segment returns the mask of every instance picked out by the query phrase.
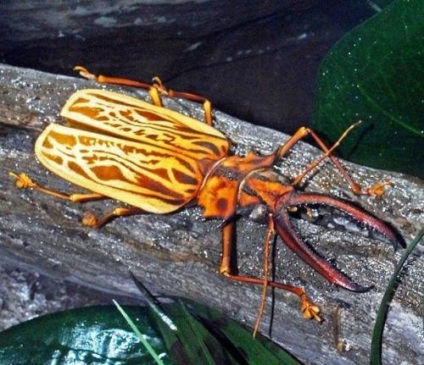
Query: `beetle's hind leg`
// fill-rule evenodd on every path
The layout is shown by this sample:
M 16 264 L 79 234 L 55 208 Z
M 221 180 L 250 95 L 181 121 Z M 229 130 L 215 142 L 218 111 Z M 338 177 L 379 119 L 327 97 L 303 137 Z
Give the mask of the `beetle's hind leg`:
M 30 188 L 55 197 L 77 203 L 81 203 L 96 200 L 109 199 L 103 195 L 95 193 L 73 194 L 68 194 L 49 189 L 42 186 L 33 181 L 29 176 L 24 173 L 16 174 L 13 171 L 8 174 L 16 179 L 16 187 L 22 189 L 26 189 Z
M 109 198 L 103 195 L 95 193 L 75 194 L 67 194 L 43 187 L 32 180 L 29 176 L 24 173 L 16 174 L 10 171 L 9 175 L 15 178 L 17 188 L 24 189 L 33 189 L 54 197 L 69 201 L 76 203 L 81 203 L 98 200 L 109 199 Z M 132 207 L 128 208 L 117 208 L 99 218 L 92 212 L 90 211 L 85 212 L 82 221 L 83 225 L 95 228 L 100 228 L 117 217 L 141 214 L 146 213 L 142 209 Z
M 73 68 L 83 77 L 90 80 L 94 80 L 100 83 L 109 84 L 113 84 L 132 87 L 141 88 L 147 90 L 151 98 L 154 105 L 163 107 L 161 96 L 186 99 L 192 101 L 202 103 L 205 116 L 205 123 L 212 126 L 212 106 L 210 101 L 206 98 L 202 96 L 185 92 L 175 91 L 165 87 L 159 77 L 154 77 L 152 81 L 152 85 L 134 80 L 123 78 L 100 75 L 96 75 L 90 72 L 84 66 L 77 66 Z

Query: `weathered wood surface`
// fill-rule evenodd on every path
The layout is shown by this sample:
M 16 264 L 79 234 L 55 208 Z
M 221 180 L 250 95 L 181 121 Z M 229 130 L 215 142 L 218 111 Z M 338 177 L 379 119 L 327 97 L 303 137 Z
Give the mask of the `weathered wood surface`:
M 72 204 L 35 192 L 17 190 L 8 175 L 8 171 L 25 172 L 41 183 L 63 191 L 82 191 L 46 171 L 35 159 L 33 149 L 35 138 L 48 123 L 60 121 L 58 114 L 66 99 L 78 88 L 103 87 L 84 80 L 0 65 L 0 263 L 10 263 L 107 292 L 138 297 L 138 293 L 128 274 L 129 268 L 155 293 L 193 299 L 223 311 L 232 317 L 251 325 L 255 322 L 262 288 L 230 282 L 217 274 L 220 257 L 220 221 L 203 221 L 200 209 L 189 209 L 166 216 L 145 215 L 116 220 L 101 230 L 94 230 L 82 227 L 79 222 L 84 211 L 91 209 L 101 212 L 112 209 L 117 202 L 105 201 L 82 205 Z M 297 298 L 285 292 L 275 291 L 275 307 L 271 336 L 300 359 L 310 364 L 353 364 L 366 363 L 370 350 L 370 338 L 377 308 L 388 280 L 401 253 L 382 243 L 344 233 L 330 231 L 308 224 L 300 224 L 301 235 L 320 252 L 335 260 L 338 267 L 363 285 L 375 284 L 375 289 L 365 294 L 356 294 L 335 288 L 315 273 L 277 241 L 276 269 L 279 280 L 302 285 L 321 308 L 325 321 L 322 325 L 302 319 Z M 367 186 L 376 181 L 391 179 L 394 184 L 381 199 L 351 196 L 345 183 L 330 164 L 326 163 L 308 181 L 304 189 L 351 197 L 365 208 L 395 225 L 408 242 L 424 224 L 424 185 L 422 181 L 402 175 L 346 164 L 356 179 Z M 385 360 L 391 364 L 407 361 L 412 364 L 424 363 L 423 325 L 420 310 L 423 300 L 424 263 L 422 246 L 405 272 L 388 319 L 390 330 L 385 333 Z M 265 153 L 271 151 L 288 137 L 277 132 L 245 123 L 216 111 L 216 126 L 235 142 L 237 152 L 243 153 L 252 148 Z M 238 223 L 238 265 L 242 273 L 260 276 L 262 264 L 261 254 L 265 232 L 265 226 L 242 218 Z M 302 142 L 278 168 L 283 173 L 293 177 L 320 152 Z M 169 106 L 201 118 L 201 108 L 190 103 L 169 101 Z M 266 332 L 270 323 L 271 296 L 261 330 Z M 146 98 L 143 91 L 138 96 Z

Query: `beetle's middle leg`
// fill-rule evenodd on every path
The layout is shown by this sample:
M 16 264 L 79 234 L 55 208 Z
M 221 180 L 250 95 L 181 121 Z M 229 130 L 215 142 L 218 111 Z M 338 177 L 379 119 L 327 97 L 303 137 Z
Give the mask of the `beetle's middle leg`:
M 222 251 L 222 259 L 220 267 L 220 274 L 232 280 L 251 284 L 262 285 L 266 284 L 268 286 L 288 291 L 298 296 L 301 301 L 301 308 L 304 318 L 309 319 L 315 318 L 317 321 L 321 321 L 319 314 L 320 310 L 319 307 L 308 298 L 304 289 L 303 288 L 268 280 L 268 278 L 261 278 L 238 275 L 233 274 L 230 262 L 231 262 L 231 253 L 233 245 L 233 241 L 235 226 L 234 222 L 227 222 L 223 228 L 222 234 L 223 238 L 222 242 L 223 246 Z M 267 239 L 269 236 L 268 232 Z
M 111 212 L 110 212 L 98 218 L 96 216 L 93 212 L 89 211 L 85 212 L 82 221 L 83 225 L 88 226 L 94 228 L 100 228 L 102 227 L 114 219 L 120 217 L 143 214 L 147 212 L 142 209 L 134 207 L 125 208 L 123 207 L 113 209 Z

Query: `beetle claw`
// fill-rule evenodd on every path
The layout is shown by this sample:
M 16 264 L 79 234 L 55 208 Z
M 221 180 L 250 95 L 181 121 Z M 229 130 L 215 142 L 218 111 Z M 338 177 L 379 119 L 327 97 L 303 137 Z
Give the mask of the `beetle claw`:
M 92 227 L 94 228 L 98 226 L 98 220 L 96 216 L 93 212 L 89 211 L 88 211 L 84 213 L 82 220 L 82 224 L 85 226 Z
M 318 322 L 322 322 L 322 318 L 319 316 L 320 310 L 320 308 L 305 295 L 307 294 L 304 294 L 300 296 L 301 302 L 301 310 L 305 319 L 314 319 L 318 321 Z
M 378 182 L 368 188 L 366 188 L 364 194 L 376 197 L 379 197 L 385 194 L 385 187 L 387 186 L 391 186 L 394 184 L 390 181 L 386 181 L 384 182 Z
M 30 188 L 36 186 L 36 185 L 29 177 L 29 176 L 24 173 L 16 174 L 12 172 L 9 172 L 9 176 L 14 177 L 16 180 L 16 187 L 22 189 Z

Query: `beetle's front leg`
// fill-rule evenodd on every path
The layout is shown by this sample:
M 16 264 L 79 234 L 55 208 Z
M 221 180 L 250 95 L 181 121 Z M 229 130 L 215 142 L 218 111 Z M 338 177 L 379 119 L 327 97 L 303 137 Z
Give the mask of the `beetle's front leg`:
M 221 263 L 219 271 L 221 275 L 228 276 L 232 276 L 232 261 L 231 257 L 232 253 L 233 240 L 235 236 L 235 225 L 234 221 L 226 221 L 222 229 L 222 254 Z
M 294 135 L 275 152 L 276 159 L 279 159 L 286 155 L 293 147 L 297 142 L 310 135 L 324 153 L 323 155 L 316 160 L 310 163 L 308 167 L 304 171 L 294 178 L 291 186 L 296 186 L 304 179 L 306 175 L 321 163 L 324 159 L 329 158 L 333 164 L 348 183 L 352 191 L 356 194 L 379 196 L 384 195 L 385 187 L 393 184 L 389 181 L 385 182 L 378 182 L 371 187 L 363 188 L 355 181 L 353 179 L 337 158 L 332 155 L 332 152 L 339 146 L 341 142 L 353 128 L 354 128 L 361 122 L 357 122 L 349 127 L 330 148 L 328 147 L 314 131 L 308 128 L 304 127 L 299 128 Z
M 240 282 L 258 285 L 264 285 L 264 279 L 262 278 L 251 277 L 233 274 L 231 262 L 235 223 L 232 221 L 225 223 L 222 231 L 223 241 L 222 258 L 220 268 L 220 273 L 229 279 Z M 308 298 L 304 289 L 303 288 L 277 282 L 269 281 L 265 278 L 267 280 L 266 285 L 291 292 L 299 297 L 301 301 L 301 310 L 305 319 L 314 319 L 320 322 L 322 320 L 319 315 L 320 311 L 318 306 Z M 268 233 L 267 238 L 271 235 Z
M 263 287 L 260 307 L 259 308 L 257 319 L 255 324 L 253 334 L 254 338 L 259 328 L 262 317 L 264 312 L 266 299 L 267 291 L 269 280 L 268 281 L 269 273 L 269 262 L 270 250 L 271 242 L 274 237 L 275 233 L 273 214 L 269 212 L 268 217 L 268 222 L 267 226 L 268 228 L 267 233 L 264 244 L 264 268 L 263 283 Z

